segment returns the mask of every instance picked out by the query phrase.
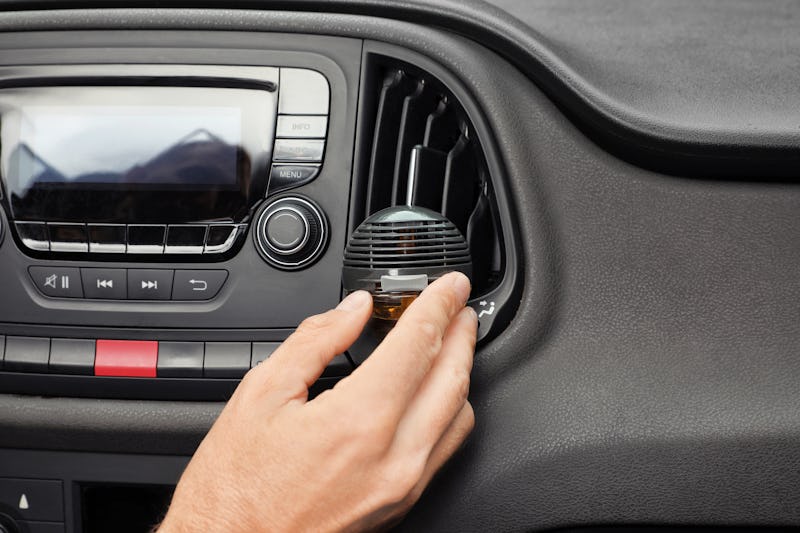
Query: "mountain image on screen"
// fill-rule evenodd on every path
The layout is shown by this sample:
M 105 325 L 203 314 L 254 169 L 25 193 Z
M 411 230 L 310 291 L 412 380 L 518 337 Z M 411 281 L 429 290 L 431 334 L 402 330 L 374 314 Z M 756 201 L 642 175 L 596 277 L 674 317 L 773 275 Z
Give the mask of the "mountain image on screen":
M 48 162 L 39 156 L 25 143 L 18 145 L 10 157 L 11 168 L 17 168 L 20 181 L 29 185 L 56 183 L 113 184 L 188 185 L 234 185 L 237 181 L 237 163 L 240 147 L 229 144 L 205 129 L 198 129 L 180 139 L 169 147 L 143 163 L 138 163 L 122 172 L 92 172 L 69 178 Z

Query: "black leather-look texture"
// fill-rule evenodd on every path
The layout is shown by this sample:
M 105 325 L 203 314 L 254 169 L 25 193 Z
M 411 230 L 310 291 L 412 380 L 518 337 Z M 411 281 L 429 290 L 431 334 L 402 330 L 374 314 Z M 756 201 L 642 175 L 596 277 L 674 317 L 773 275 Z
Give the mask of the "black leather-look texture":
M 800 136 L 796 100 L 799 77 L 792 53 L 800 43 L 797 5 L 790 0 L 751 2 L 747 0 L 615 0 L 596 2 L 576 0 L 237 0 L 80 0 L 66 3 L 60 0 L 0 0 L 0 8 L 29 10 L 92 7 L 201 7 L 312 12 L 323 18 L 330 12 L 392 18 L 441 28 L 462 34 L 498 52 L 527 75 L 591 137 L 612 153 L 639 166 L 675 175 L 758 181 L 797 181 L 800 158 L 797 147 Z M 32 29 L 53 16 L 63 21 L 76 18 L 51 13 L 43 17 L 12 18 L 12 23 L 25 22 Z
M 115 452 L 123 453 L 188 455 L 194 451 L 222 409 L 223 404 L 210 402 L 171 402 L 39 397 L 7 395 L 0 395 L 0 446 L 5 448 Z
M 526 291 L 515 321 L 502 337 L 479 354 L 472 387 L 478 427 L 465 450 L 449 466 L 405 524 L 405 531 L 515 531 L 585 524 L 675 524 L 800 525 L 800 356 L 800 278 L 796 266 L 800 260 L 800 187 L 776 184 L 740 184 L 670 178 L 635 168 L 601 151 L 567 123 L 554 107 L 504 65 L 486 55 L 484 75 L 471 77 L 481 94 L 504 95 L 484 103 L 505 152 L 524 228 L 526 258 L 552 252 L 557 286 L 555 300 L 545 301 Z M 532 336 L 529 319 L 544 306 L 551 306 L 552 318 L 543 337 Z M 544 207 L 549 218 L 544 225 L 553 249 L 530 241 L 534 221 Z
M 58 14 L 49 23 L 60 26 L 193 27 L 216 24 L 227 29 L 321 31 L 392 41 L 430 56 L 461 77 L 483 110 L 504 159 L 522 237 L 526 282 L 518 314 L 507 331 L 477 354 L 472 384 L 477 426 L 465 449 L 442 472 L 400 529 L 410 531 L 520 531 L 593 524 L 713 524 L 800 525 L 800 325 L 798 303 L 800 292 L 800 188 L 787 184 L 732 183 L 668 177 L 634 167 L 606 153 L 570 124 L 553 104 L 519 72 L 492 53 L 465 41 L 422 28 L 366 18 L 268 13 L 146 12 Z M 218 408 L 214 405 L 47 400 L 1 397 L 0 426 L 14 429 L 0 434 L 2 445 L 33 446 L 37 436 L 45 447 L 86 449 L 133 448 L 154 453 L 172 449 L 189 453 Z M 125 444 L 113 434 L 130 425 Z M 53 428 L 61 440 L 47 439 Z
M 800 85 L 800 71 L 792 67 L 795 62 L 794 52 L 800 45 L 800 5 L 790 0 L 756 2 L 741 0 L 608 0 L 597 2 L 581 0 L 489 0 L 531 28 L 532 33 L 566 65 L 615 105 L 671 129 L 710 134 L 712 138 L 727 135 L 751 140 L 746 144 L 759 144 L 759 135 L 774 135 L 774 142 L 787 141 L 795 148 L 799 134 L 800 110 L 796 104 Z
M 544 81 L 548 76 L 536 74 L 534 51 L 539 43 L 543 65 L 551 69 L 598 113 L 581 116 L 586 110 L 558 96 L 557 88 L 548 91 L 594 139 L 619 155 L 647 168 L 701 177 L 742 177 L 756 181 L 771 177 L 798 178 L 797 151 L 800 140 L 800 72 L 795 67 L 795 52 L 800 46 L 800 5 L 790 0 L 749 1 L 745 0 L 607 0 L 596 2 L 581 0 L 488 0 L 527 26 L 531 40 L 524 45 L 531 54 L 529 70 Z

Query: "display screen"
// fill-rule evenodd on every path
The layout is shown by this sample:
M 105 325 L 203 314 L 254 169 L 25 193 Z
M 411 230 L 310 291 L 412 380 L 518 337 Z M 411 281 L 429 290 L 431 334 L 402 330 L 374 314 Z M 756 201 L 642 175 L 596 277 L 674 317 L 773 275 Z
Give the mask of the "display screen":
M 241 109 L 237 107 L 141 106 L 32 106 L 22 110 L 18 144 L 14 153 L 10 154 L 11 165 L 9 170 L 19 189 L 27 189 L 37 184 L 68 183 L 101 184 L 144 184 L 183 185 L 205 184 L 235 186 L 238 180 L 237 153 L 242 141 Z
M 190 87 L 108 87 L 37 87 L 0 90 L 0 158 L 3 182 L 14 218 L 18 220 L 135 223 L 182 223 L 216 221 L 239 222 L 265 193 L 277 104 L 275 93 L 253 89 Z

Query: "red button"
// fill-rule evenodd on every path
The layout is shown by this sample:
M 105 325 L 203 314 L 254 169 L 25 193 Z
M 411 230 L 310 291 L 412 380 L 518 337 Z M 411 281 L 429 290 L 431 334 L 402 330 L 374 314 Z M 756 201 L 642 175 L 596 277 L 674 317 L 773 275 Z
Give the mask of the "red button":
M 96 348 L 95 371 L 95 376 L 136 377 L 156 377 L 158 349 L 158 341 L 97 340 Z

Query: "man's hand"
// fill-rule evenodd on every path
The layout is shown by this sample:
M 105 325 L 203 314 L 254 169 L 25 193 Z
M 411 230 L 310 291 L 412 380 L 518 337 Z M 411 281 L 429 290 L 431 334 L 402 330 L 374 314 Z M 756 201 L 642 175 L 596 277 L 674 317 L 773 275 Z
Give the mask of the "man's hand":
M 432 283 L 407 310 L 383 342 L 361 366 L 331 389 L 308 402 L 307 391 L 334 356 L 343 352 L 355 341 L 372 313 L 372 297 L 364 291 L 349 295 L 336 309 L 307 319 L 273 356 L 248 373 L 195 454 L 180 481 L 160 533 L 197 532 L 315 531 L 372 530 L 399 518 L 411 508 L 438 469 L 457 450 L 474 425 L 473 411 L 467 399 L 478 321 L 472 308 L 464 308 L 470 289 L 466 276 L 453 272 Z

